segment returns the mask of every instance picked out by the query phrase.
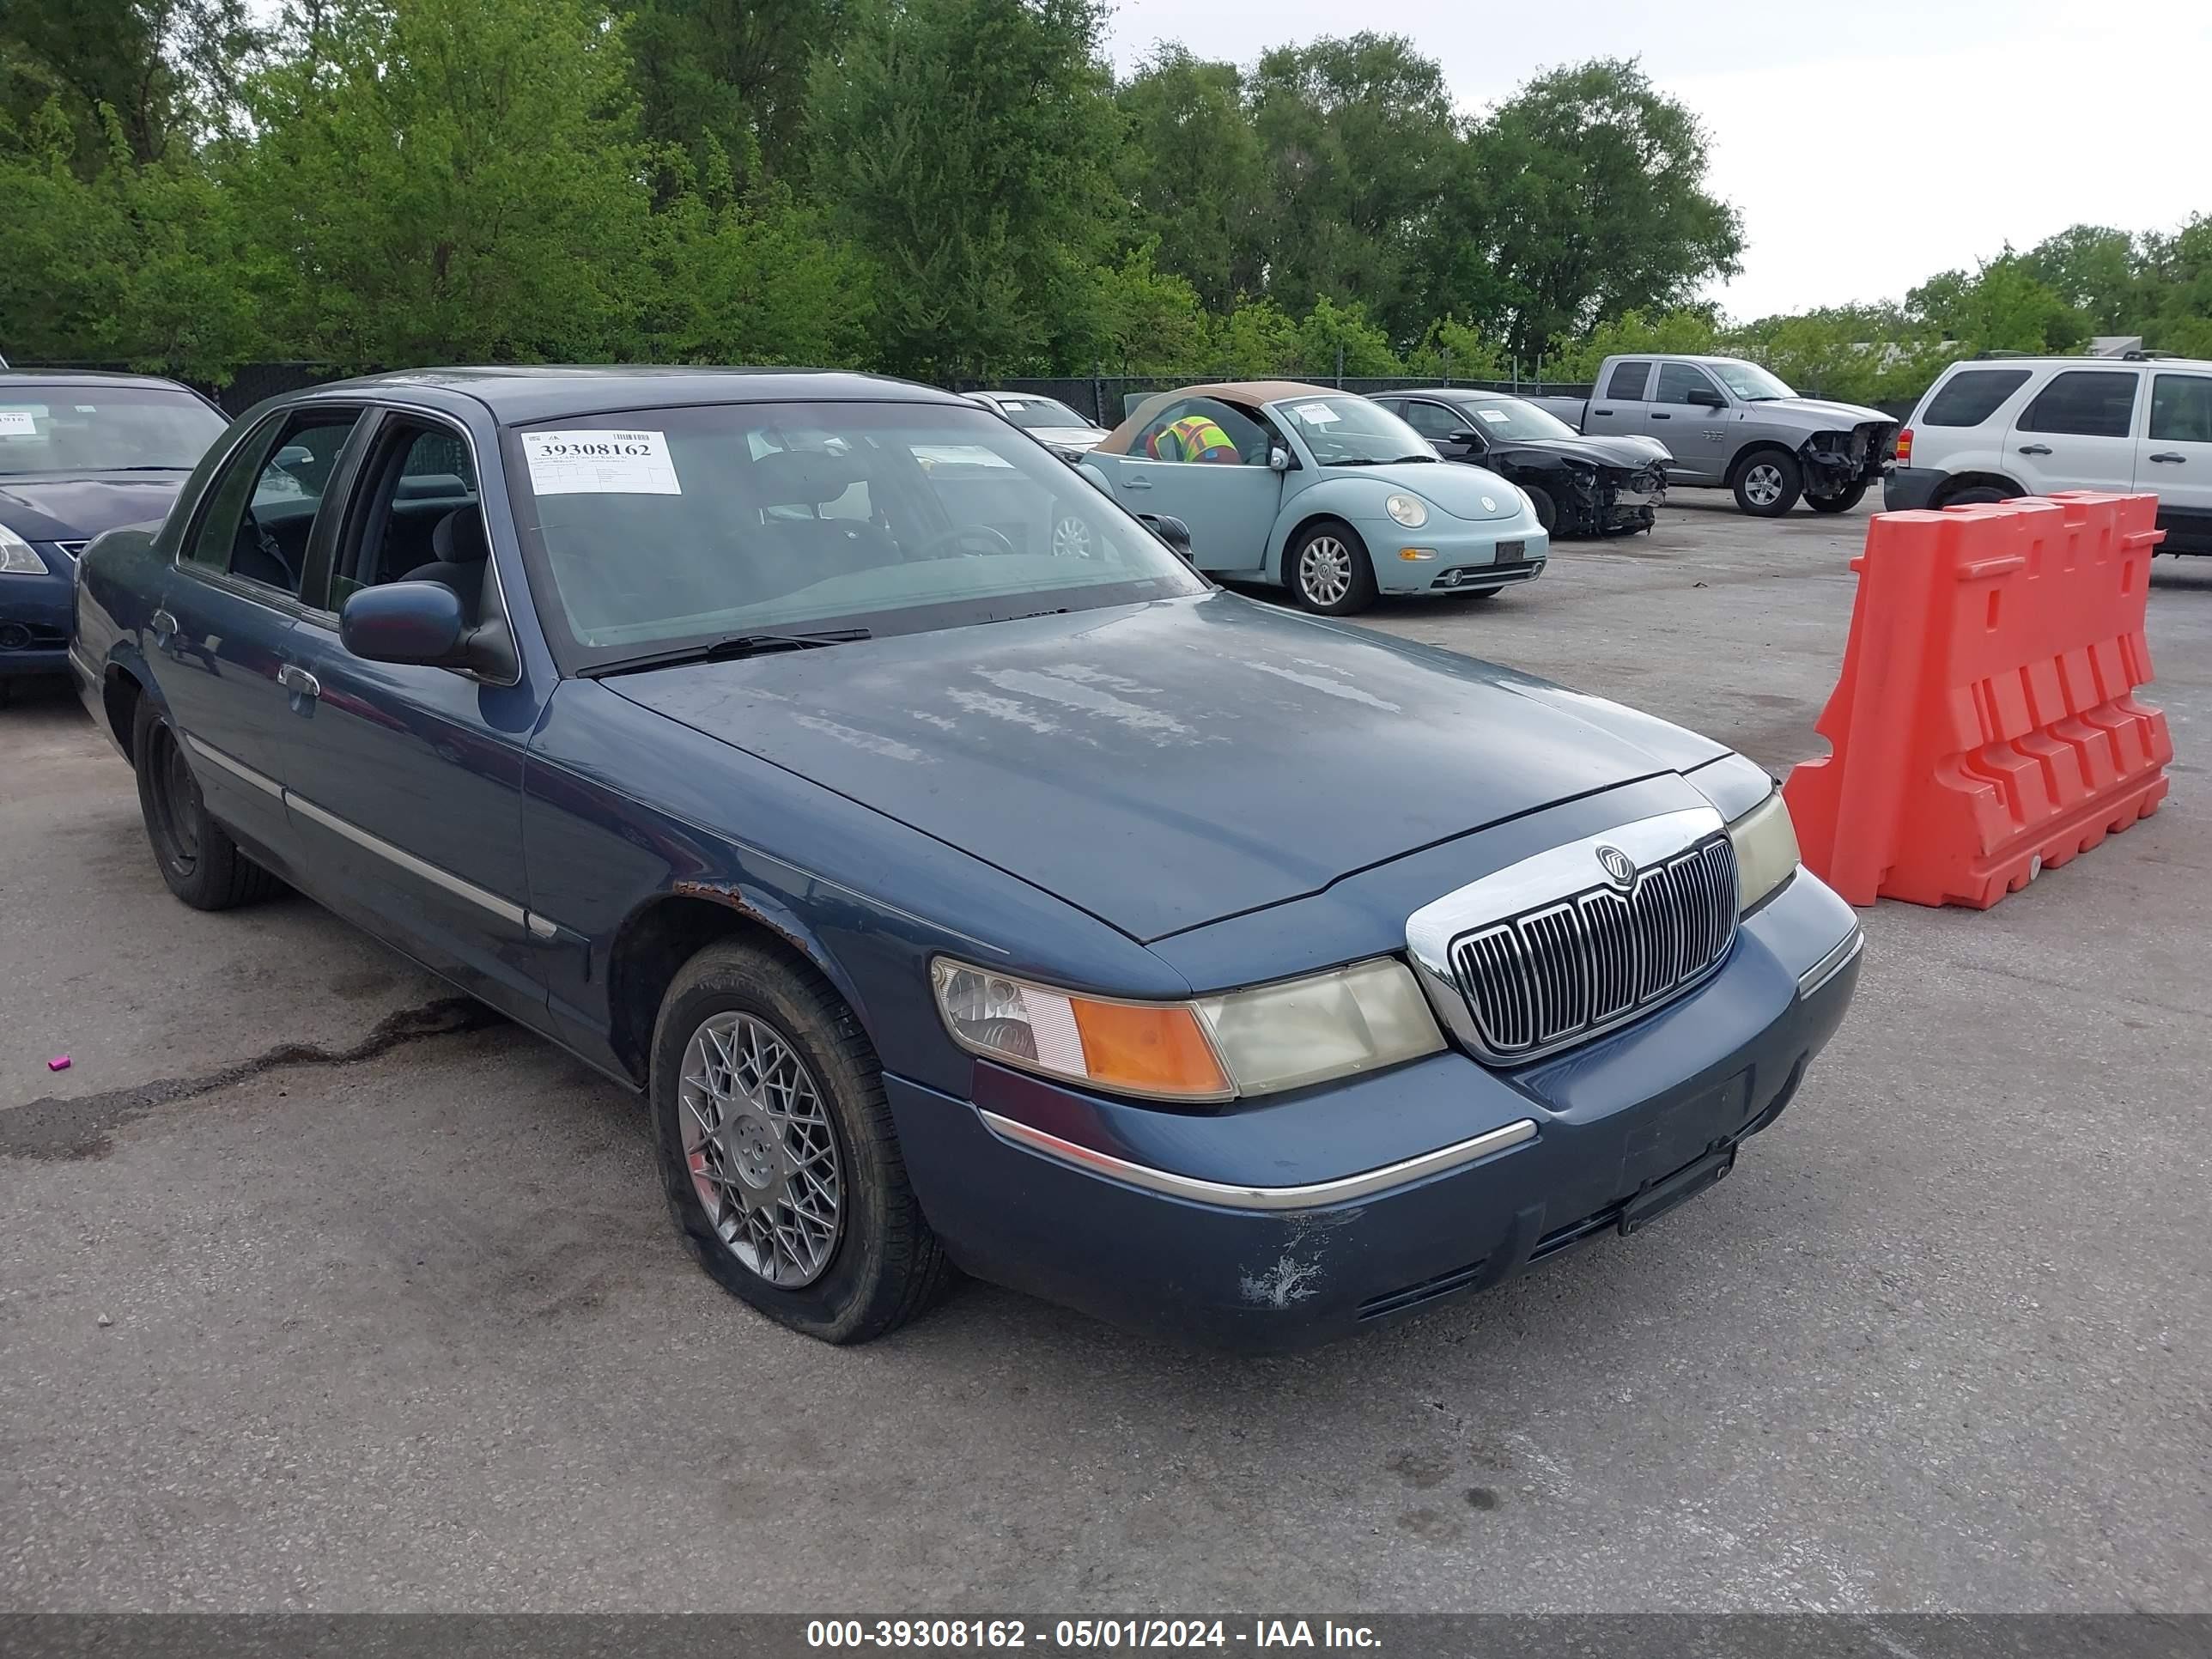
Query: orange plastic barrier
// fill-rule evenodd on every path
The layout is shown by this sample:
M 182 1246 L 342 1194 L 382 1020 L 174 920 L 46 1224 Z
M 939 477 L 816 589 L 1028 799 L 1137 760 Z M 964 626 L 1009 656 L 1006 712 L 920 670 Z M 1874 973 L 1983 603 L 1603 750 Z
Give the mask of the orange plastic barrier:
M 1881 514 L 1870 524 L 1840 678 L 1817 726 L 1834 752 L 1795 768 L 1784 788 L 1806 863 L 1855 906 L 1878 896 L 1984 908 L 2154 811 L 2166 794 L 2172 747 L 2165 715 L 2133 696 L 2153 675 L 2144 629 L 2149 562 L 2157 542 L 2154 496 L 2075 493 L 1930 512 Z

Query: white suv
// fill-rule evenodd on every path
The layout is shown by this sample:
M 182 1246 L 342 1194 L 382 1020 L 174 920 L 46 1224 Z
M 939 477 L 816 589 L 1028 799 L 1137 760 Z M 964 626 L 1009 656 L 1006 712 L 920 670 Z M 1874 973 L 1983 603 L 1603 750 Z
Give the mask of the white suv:
M 1978 359 L 1951 365 L 1924 395 L 1898 440 L 1894 463 L 1885 476 L 1884 506 L 1890 510 L 1947 506 L 2075 489 L 2154 493 L 2159 498 L 2158 524 L 2168 532 L 2160 551 L 2212 553 L 2212 362 L 2133 356 L 2120 358 Z

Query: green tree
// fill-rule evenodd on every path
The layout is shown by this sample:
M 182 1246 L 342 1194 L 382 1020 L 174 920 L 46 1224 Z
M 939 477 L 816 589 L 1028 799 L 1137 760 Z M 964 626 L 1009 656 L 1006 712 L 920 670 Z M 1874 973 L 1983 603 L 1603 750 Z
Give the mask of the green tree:
M 1444 318 L 1433 322 L 1407 360 L 1407 373 L 1426 378 L 1462 380 L 1494 380 L 1505 378 L 1510 372 L 1510 358 L 1500 342 L 1455 319 Z
M 840 228 L 874 261 L 878 362 L 893 372 L 947 378 L 1016 372 L 1047 362 L 1085 295 L 1116 226 L 1111 171 L 1121 130 L 1099 46 L 1104 13 L 1098 0 L 854 0 L 842 46 L 817 58 L 810 88 L 814 187 Z
M 2212 358 L 2212 216 L 2196 216 L 2177 234 L 2147 237 L 2147 317 L 2144 330 L 2147 346 L 2200 358 Z
M 2136 240 L 2124 230 L 2078 224 L 2042 241 L 2021 258 L 2021 269 L 2085 315 L 2090 328 L 2100 332 L 2121 333 L 2136 331 L 2143 322 L 2141 269 Z
M 1156 246 L 1150 240 L 1112 265 L 1101 265 L 1094 274 L 1095 290 L 1084 308 L 1094 328 L 1088 362 L 1081 356 L 1081 342 L 1063 366 L 1078 370 L 1102 362 L 1116 374 L 1172 374 L 1191 372 L 1211 362 L 1214 352 L 1212 322 L 1191 283 L 1180 275 L 1160 270 L 1155 266 Z
M 1634 309 L 1600 324 L 1581 338 L 1557 341 L 1540 361 L 1543 380 L 1576 381 L 1593 380 L 1605 357 L 1621 355 L 1700 355 L 1716 352 L 1719 344 L 1719 331 L 1710 307 L 1682 307 L 1652 314 Z M 1533 374 L 1536 361 L 1534 357 L 1522 360 L 1522 369 Z
M 1275 301 L 1265 299 L 1240 304 L 1222 323 L 1218 335 L 1218 353 L 1224 375 L 1235 378 L 1275 378 L 1299 375 L 1306 372 L 1297 324 Z
M 53 98 L 72 133 L 72 165 L 87 179 L 118 159 L 112 135 L 120 132 L 122 162 L 139 166 L 166 159 L 181 159 L 204 131 L 226 127 L 236 100 L 239 74 L 264 44 L 243 0 L 10 0 L 0 11 L 0 111 L 21 131 Z
M 1234 64 L 1199 60 L 1180 46 L 1163 45 L 1116 94 L 1129 135 L 1118 168 L 1121 189 L 1134 208 L 1136 234 L 1157 243 L 1159 267 L 1188 281 L 1207 309 L 1226 313 L 1242 295 L 1260 291 L 1267 265 L 1263 234 L 1268 192 L 1260 142 L 1243 100 L 1243 77 Z
M 112 108 L 104 112 L 110 151 L 90 180 L 81 176 L 82 147 L 75 121 L 55 98 L 21 127 L 0 115 L 0 222 L 9 226 L 6 258 L 0 259 L 0 340 L 19 361 L 126 362 L 141 368 L 217 382 L 264 345 L 251 297 L 236 280 L 240 250 L 233 203 L 189 159 L 140 165 L 131 161 L 129 140 Z
M 1991 349 L 2042 353 L 2071 350 L 2084 343 L 2091 331 L 2090 317 L 2034 276 L 2027 263 L 2008 247 L 1996 258 L 1982 263 L 1973 273 L 1956 270 L 1942 273 L 1907 294 L 1906 310 L 1935 326 L 1965 355 Z
M 1304 374 L 1318 380 L 1333 375 L 1340 361 L 1346 376 L 1391 376 L 1404 374 L 1404 366 L 1382 329 L 1368 319 L 1364 307 L 1357 302 L 1340 306 L 1325 296 L 1320 297 L 1297 329 L 1297 350 Z
M 1457 166 L 1459 129 L 1441 69 L 1402 37 L 1362 33 L 1264 53 L 1249 85 L 1253 124 L 1263 152 L 1273 209 L 1266 222 L 1267 294 L 1293 312 L 1304 312 L 1321 298 L 1362 303 L 1394 338 L 1415 338 L 1431 314 L 1435 298 L 1424 262 L 1437 231 L 1439 205 Z
M 1501 106 L 1473 136 L 1468 184 L 1480 208 L 1469 220 L 1480 260 L 1496 270 L 1498 291 L 1485 317 L 1525 362 L 1553 340 L 1572 340 L 1630 311 L 1660 312 L 1685 306 L 1709 280 L 1736 273 L 1742 241 L 1737 213 L 1706 191 L 1707 140 L 1701 125 L 1686 106 L 1656 90 L 1633 61 L 1601 60 L 1541 75 Z
M 641 301 L 640 256 L 648 240 L 647 153 L 638 137 L 619 31 L 592 0 L 331 0 L 249 89 L 255 136 L 228 170 L 246 222 L 262 237 L 245 274 L 264 301 L 268 319 L 295 353 L 339 363 L 381 365 L 607 357 L 629 340 Z
M 833 43 L 841 15 L 836 0 L 634 0 L 623 31 L 641 104 L 641 129 L 649 142 L 685 150 L 700 173 L 712 171 L 711 151 L 717 148 L 739 184 L 783 176 L 802 161 L 806 82 L 811 55 Z

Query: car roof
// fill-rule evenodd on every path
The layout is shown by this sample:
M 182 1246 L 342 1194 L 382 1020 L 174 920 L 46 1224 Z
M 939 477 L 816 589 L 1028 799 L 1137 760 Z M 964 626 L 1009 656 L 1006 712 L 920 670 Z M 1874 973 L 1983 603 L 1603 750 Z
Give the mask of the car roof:
M 191 392 L 193 389 L 167 377 L 124 372 L 83 369 L 18 367 L 0 368 L 0 386 L 122 386 L 157 388 Z
M 714 368 L 613 365 L 455 367 L 381 374 L 326 383 L 285 395 L 282 402 L 301 402 L 350 396 L 447 398 L 465 397 L 488 408 L 501 424 L 523 424 L 554 418 L 641 409 L 761 402 L 912 402 L 971 409 L 976 405 L 959 394 L 885 376 L 801 368 Z
M 1451 399 L 1483 399 L 1527 402 L 1528 398 L 1520 394 L 1469 386 L 1434 386 L 1394 390 L 1373 395 L 1378 399 L 1413 397 Z
M 1285 380 L 1200 383 L 1149 394 L 1095 448 L 1102 454 L 1126 453 L 1136 433 L 1162 408 L 1173 400 L 1190 397 L 1208 397 L 1256 404 L 1264 407 L 1295 398 L 1365 396 L 1346 389 Z
M 2106 369 L 2212 368 L 2212 360 L 2174 356 L 2138 357 L 2081 356 L 2009 356 L 1961 359 L 1949 366 L 1950 369 L 2027 368 L 2042 367 L 2093 368 Z

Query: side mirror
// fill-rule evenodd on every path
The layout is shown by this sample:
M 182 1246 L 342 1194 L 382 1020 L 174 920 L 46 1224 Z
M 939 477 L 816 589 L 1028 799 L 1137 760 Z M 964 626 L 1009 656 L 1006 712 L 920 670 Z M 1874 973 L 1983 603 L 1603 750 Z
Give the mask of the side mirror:
M 1475 429 L 1469 428 L 1456 429 L 1450 433 L 1445 441 L 1449 443 L 1474 447 L 1485 447 L 1485 441 L 1480 433 Z
M 1159 538 L 1186 562 L 1195 562 L 1191 532 L 1186 522 L 1174 515 L 1160 515 L 1146 520 Z
M 1688 394 L 1688 402 L 1693 405 L 1716 409 L 1726 407 L 1726 400 L 1721 394 L 1710 387 L 1701 386 L 1691 389 Z
M 512 639 L 503 622 L 489 622 L 471 629 L 457 593 L 441 582 L 416 580 L 396 582 L 357 590 L 345 599 L 339 615 L 340 641 L 350 654 L 368 661 L 465 670 L 496 682 L 511 682 L 519 669 Z
M 1286 448 L 1279 445 L 1271 447 L 1267 462 L 1271 470 L 1279 473 L 1286 472 L 1293 467 L 1293 458 Z
M 315 459 L 313 453 L 304 446 L 291 444 L 282 447 L 273 459 L 275 464 L 288 468 L 313 465 Z

